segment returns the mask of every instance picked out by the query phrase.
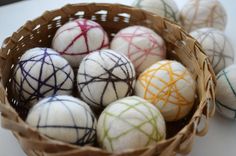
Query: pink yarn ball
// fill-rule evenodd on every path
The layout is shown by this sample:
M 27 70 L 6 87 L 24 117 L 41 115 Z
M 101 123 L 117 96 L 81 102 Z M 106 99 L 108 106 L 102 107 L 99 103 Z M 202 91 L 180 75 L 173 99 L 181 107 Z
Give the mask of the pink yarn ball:
M 111 43 L 111 49 L 116 51 L 117 52 L 125 54 L 132 62 L 134 65 L 137 73 L 141 73 L 142 72 L 147 68 L 158 61 L 165 59 L 166 55 L 166 49 L 164 41 L 159 35 L 152 30 L 148 28 L 141 26 L 131 26 L 126 28 L 119 31 L 115 36 Z
M 57 31 L 53 39 L 52 43 L 52 47 L 57 51 L 65 58 L 68 60 L 72 67 L 77 68 L 78 68 L 82 58 L 91 52 L 97 50 L 105 48 L 108 48 L 109 42 L 108 36 L 107 34 L 101 26 L 101 25 L 93 21 L 85 19 L 77 19 L 75 20 L 67 23 L 60 27 Z

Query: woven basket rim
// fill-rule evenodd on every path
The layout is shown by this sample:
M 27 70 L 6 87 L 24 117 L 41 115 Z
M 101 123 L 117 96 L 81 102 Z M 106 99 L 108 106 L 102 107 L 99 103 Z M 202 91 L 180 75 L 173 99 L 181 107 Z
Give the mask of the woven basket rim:
M 126 9 L 136 11 L 144 18 L 147 16 L 153 16 L 153 18 L 161 18 L 159 16 L 147 11 L 132 7 L 121 4 L 99 3 L 81 3 L 77 4 L 69 4 L 59 9 L 47 11 L 41 16 L 31 21 L 28 21 L 21 27 L 9 37 L 4 40 L 2 47 L 0 51 L 0 110 L 2 113 L 2 126 L 12 131 L 13 133 L 20 142 L 24 142 L 24 135 L 20 132 L 22 131 L 31 130 L 30 135 L 37 137 L 40 137 L 44 139 L 49 140 L 51 145 L 55 143 L 60 147 L 66 147 L 69 145 L 70 148 L 81 152 L 85 151 L 90 150 L 100 153 L 107 154 L 111 154 L 97 147 L 82 147 L 65 143 L 60 141 L 53 140 L 41 134 L 35 129 L 29 126 L 21 119 L 16 111 L 11 107 L 9 102 L 7 98 L 7 94 L 4 85 L 4 67 L 7 59 L 6 50 L 16 46 L 20 39 L 23 34 L 30 35 L 30 33 L 37 25 L 41 24 L 47 24 L 48 21 L 53 19 L 57 10 L 61 10 L 65 13 L 72 7 L 80 6 L 89 7 L 94 7 L 103 8 L 116 7 L 120 9 Z M 199 108 L 195 111 L 191 119 L 188 124 L 183 127 L 175 136 L 163 141 L 158 142 L 156 145 L 138 149 L 132 150 L 123 151 L 119 154 L 130 153 L 140 151 L 147 153 L 152 152 L 158 150 L 157 146 L 165 148 L 162 153 L 168 154 L 168 152 L 173 152 L 173 150 L 178 153 L 187 153 L 191 150 L 191 146 L 192 142 L 187 145 L 190 145 L 186 148 L 181 149 L 180 145 L 187 143 L 188 139 L 192 139 L 195 135 L 201 136 L 206 134 L 208 128 L 207 126 L 209 117 L 213 116 L 215 110 L 214 91 L 215 86 L 216 82 L 214 73 L 207 57 L 205 55 L 204 62 L 208 68 L 204 70 L 210 73 L 204 77 L 207 83 L 210 83 L 205 87 L 207 94 L 206 100 L 199 104 Z M 169 19 L 162 18 L 164 20 L 164 25 L 167 29 L 169 24 L 171 26 L 175 25 L 176 30 L 180 31 L 187 38 L 186 40 L 190 42 L 203 54 L 205 54 L 201 47 L 199 43 L 194 39 L 179 26 L 173 22 L 168 20 Z M 205 127 L 199 131 L 198 126 L 199 122 L 203 119 L 203 116 L 205 116 Z M 17 128 L 21 128 L 21 124 L 25 125 L 25 130 L 21 130 L 19 132 Z M 17 126 L 13 128 L 11 124 Z M 212 109 L 209 108 L 213 105 Z

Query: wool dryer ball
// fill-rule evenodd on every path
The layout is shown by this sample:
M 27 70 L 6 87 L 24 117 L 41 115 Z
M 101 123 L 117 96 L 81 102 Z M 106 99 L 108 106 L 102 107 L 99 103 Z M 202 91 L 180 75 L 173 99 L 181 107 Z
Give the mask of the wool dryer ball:
M 139 97 L 135 96 L 131 96 L 119 100 L 114 102 L 107 107 L 105 109 L 100 116 L 98 120 L 97 131 L 97 139 L 100 146 L 104 149 L 110 152 L 119 152 L 130 149 L 142 148 L 151 145 L 155 144 L 160 141 L 164 139 L 166 135 L 166 131 L 165 122 L 161 114 L 158 109 L 157 109 L 151 104 L 145 100 Z
M 217 77 L 216 96 L 216 107 L 218 112 L 222 115 L 228 118 L 236 120 L 236 77 L 235 73 L 236 69 L 236 65 L 234 64 L 224 69 L 220 72 L 218 73 Z
M 90 52 L 104 48 L 108 48 L 109 44 L 109 40 L 107 34 L 99 24 L 93 21 L 85 19 L 77 19 L 75 20 L 67 23 L 58 29 L 53 39 L 52 44 L 53 49 L 57 51 L 64 57 L 68 60 L 72 67 L 77 69 L 83 57 L 90 53 Z
M 26 51 L 22 56 L 16 66 L 13 73 L 13 77 L 12 87 L 13 91 L 18 99 L 20 101 L 27 104 L 27 106 L 31 106 L 35 102 L 47 96 L 64 94 L 68 95 L 72 93 L 74 77 L 73 71 L 67 60 L 61 57 L 58 53 L 53 50 L 49 48 L 34 48 Z
M 180 20 L 182 24 L 182 25 L 186 30 L 186 31 L 190 32 L 197 29 L 207 27 L 212 27 L 220 30 L 224 30 L 226 26 L 227 22 L 227 16 L 226 12 L 221 3 L 217 0 L 189 0 L 183 7 L 183 8 L 180 12 Z
M 156 33 L 152 30 L 148 28 L 141 26 L 131 26 L 121 30 L 116 34 L 111 43 L 111 49 L 124 54 L 131 60 L 135 67 L 137 74 L 141 73 L 143 71 L 150 66 L 156 62 L 165 58 L 166 56 L 166 49 L 165 44 L 162 38 Z
M 97 122 L 95 117 L 93 113 L 88 105 L 82 101 L 73 97 L 65 95 L 56 96 L 48 97 L 42 100 L 33 107 L 30 111 L 27 117 L 26 122 L 30 125 L 35 128 L 41 133 L 51 138 L 69 143 L 80 145 L 93 144 L 96 138 L 96 126 Z
M 145 99 L 156 106 L 160 110 L 166 121 L 175 121 L 180 119 L 186 116 L 191 110 L 194 103 L 195 95 L 195 82 L 190 73 L 183 65 L 176 61 L 164 60 L 156 63 L 147 69 L 142 73 L 140 75 L 137 80 L 135 88 L 135 93 L 136 95 Z
M 83 59 L 79 68 L 77 78 L 78 90 L 80 95 L 83 100 L 92 106 L 99 108 L 102 108 L 114 101 L 124 97 L 132 94 L 134 89 L 135 81 L 135 71 L 133 66 L 131 62 L 125 55 L 117 53 L 112 50 L 106 49 L 94 52 L 88 55 Z
M 201 45 L 203 49 L 209 58 L 215 72 L 216 74 L 224 68 L 234 63 L 234 51 L 232 46 L 229 40 L 226 35 L 222 32 L 216 29 L 212 28 L 200 28 L 202 29 L 198 29 L 190 33 L 190 35 L 196 39 Z
M 179 10 L 177 4 L 172 0 L 135 0 L 134 4 L 135 6 L 140 8 L 154 13 L 162 17 L 164 17 L 175 22 L 178 22 L 179 20 Z

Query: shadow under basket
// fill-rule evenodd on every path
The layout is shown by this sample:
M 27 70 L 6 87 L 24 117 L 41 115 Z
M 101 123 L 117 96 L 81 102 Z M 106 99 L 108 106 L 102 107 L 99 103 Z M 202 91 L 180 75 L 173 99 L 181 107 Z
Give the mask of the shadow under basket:
M 150 156 L 154 155 L 167 156 L 171 156 L 178 153 L 185 154 L 190 152 L 195 135 L 202 136 L 206 134 L 208 127 L 208 119 L 214 114 L 215 106 L 215 95 L 214 91 L 215 87 L 215 76 L 209 61 L 197 41 L 184 31 L 181 27 L 176 24 L 149 12 L 140 9 L 118 4 L 107 4 L 84 3 L 80 4 L 67 5 L 60 9 L 51 11 L 47 11 L 41 16 L 32 21 L 29 21 L 10 37 L 5 40 L 0 51 L 0 110 L 2 113 L 2 126 L 7 129 L 11 130 L 26 153 L 31 156 L 109 156 L 113 155 L 120 156 Z M 109 35 L 110 39 L 120 30 L 131 25 L 142 25 L 152 29 L 162 36 L 166 43 L 167 47 L 167 55 L 168 59 L 173 59 L 179 61 L 186 66 L 193 76 L 197 83 L 197 98 L 192 112 L 185 118 L 177 122 L 167 123 L 167 139 L 156 144 L 142 149 L 133 149 L 116 153 L 109 153 L 97 147 L 84 146 L 83 147 L 62 142 L 51 139 L 41 134 L 27 125 L 23 120 L 27 114 L 27 110 L 19 105 L 19 102 L 15 99 L 11 91 L 10 86 L 14 66 L 25 51 L 34 47 L 50 47 L 52 39 L 57 29 L 63 24 L 77 18 L 85 18 L 93 20 L 101 24 Z

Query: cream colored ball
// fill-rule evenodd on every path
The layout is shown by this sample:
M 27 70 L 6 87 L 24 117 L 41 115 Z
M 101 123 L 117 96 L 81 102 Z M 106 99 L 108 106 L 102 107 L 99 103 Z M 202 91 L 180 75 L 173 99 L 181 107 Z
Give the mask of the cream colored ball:
M 186 116 L 191 110 L 194 103 L 196 86 L 195 82 L 190 73 L 183 65 L 176 61 L 164 60 L 156 63 L 147 69 L 142 73 L 140 75 L 137 80 L 135 88 L 135 95 L 145 99 L 156 106 L 160 111 L 164 117 L 166 121 L 175 121 L 180 119 Z
M 116 51 L 116 52 L 125 54 L 132 62 L 134 65 L 135 69 L 138 75 L 140 73 L 150 66 L 156 62 L 160 60 L 165 59 L 166 55 L 166 49 L 164 41 L 159 35 L 152 30 L 148 28 L 141 26 L 131 26 L 126 28 L 119 31 L 114 37 L 111 43 L 111 49 Z
M 216 74 L 224 68 L 234 63 L 234 51 L 231 43 L 226 35 L 222 32 L 216 29 L 212 28 L 201 28 L 203 29 L 198 29 L 190 33 L 190 35 L 196 39 L 201 45 L 203 49 L 209 58 L 215 72 Z
M 175 22 L 178 22 L 179 20 L 179 11 L 178 7 L 175 2 L 176 1 L 170 0 L 135 0 L 134 5 L 135 6 L 140 8 L 154 13 L 162 17 L 164 17 Z
M 80 100 L 73 97 L 64 95 L 59 95 L 61 96 L 56 96 L 48 97 L 42 100 L 33 107 L 30 111 L 27 117 L 26 122 L 30 125 L 35 128 L 41 133 L 51 138 L 69 143 L 75 144 L 79 145 L 94 144 L 96 137 L 96 128 L 97 122 L 95 117 L 93 113 L 87 104 Z
M 28 50 L 22 55 L 15 68 L 13 74 L 12 89 L 17 99 L 26 106 L 29 107 L 33 105 L 36 102 L 45 97 L 53 95 L 61 95 L 63 94 L 68 95 L 72 94 L 74 79 L 74 74 L 72 69 L 67 60 L 62 57 L 55 51 L 49 48 L 34 48 Z
M 127 57 L 122 54 L 117 53 L 112 50 L 106 49 L 94 52 L 86 56 L 82 61 L 78 71 L 77 78 L 77 84 L 79 93 L 81 98 L 91 106 L 98 108 L 102 108 L 106 106 L 112 102 L 124 97 L 132 95 L 134 91 L 134 87 L 136 79 L 135 70 L 131 62 Z
M 234 64 L 224 69 L 220 72 L 217 75 L 216 97 L 216 107 L 218 112 L 222 115 L 228 118 L 236 120 L 236 77 L 235 73 L 236 69 L 236 65 Z
M 221 3 L 217 0 L 189 0 L 183 7 L 183 8 L 180 12 L 180 20 L 182 24 L 182 25 L 186 30 L 186 31 L 190 32 L 197 29 L 207 27 L 212 27 L 220 30 L 224 30 L 226 26 L 227 22 L 227 15 L 225 10 Z
M 157 109 L 151 104 L 145 100 L 139 97 L 135 96 L 130 96 L 132 97 L 127 97 L 114 102 L 107 107 L 102 113 L 99 118 L 97 128 L 97 139 L 100 146 L 104 149 L 110 152 L 121 152 L 125 150 L 132 149 L 142 148 L 151 145 L 155 144 L 160 141 L 164 139 L 166 135 L 166 131 L 165 122 L 161 114 L 158 109 Z
M 100 24 L 97 23 L 93 21 L 85 19 L 76 19 L 65 24 L 58 29 L 53 39 L 52 44 L 53 49 L 54 49 L 59 52 L 62 56 L 68 60 L 72 67 L 77 69 L 83 57 L 92 52 L 96 50 L 99 50 L 103 48 L 108 48 L 109 44 L 109 40 L 107 34 L 103 29 Z

